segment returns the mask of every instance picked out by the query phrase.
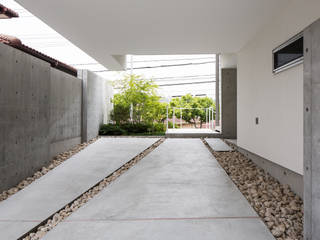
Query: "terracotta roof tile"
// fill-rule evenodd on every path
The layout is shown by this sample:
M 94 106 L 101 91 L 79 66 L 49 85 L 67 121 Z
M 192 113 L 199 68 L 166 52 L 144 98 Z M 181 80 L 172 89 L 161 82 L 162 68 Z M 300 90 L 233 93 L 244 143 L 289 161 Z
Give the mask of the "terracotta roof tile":
M 21 40 L 15 37 L 2 34 L 0 34 L 0 42 L 20 50 L 26 53 L 50 63 L 51 67 L 55 68 L 72 75 L 77 77 L 77 69 L 74 68 L 68 65 L 48 56 L 38 51 L 23 44 L 22 44 Z
M 1 4 L 0 5 L 0 19 L 4 18 L 8 18 L 19 17 L 18 13 L 17 13 L 14 11 L 8 8 Z

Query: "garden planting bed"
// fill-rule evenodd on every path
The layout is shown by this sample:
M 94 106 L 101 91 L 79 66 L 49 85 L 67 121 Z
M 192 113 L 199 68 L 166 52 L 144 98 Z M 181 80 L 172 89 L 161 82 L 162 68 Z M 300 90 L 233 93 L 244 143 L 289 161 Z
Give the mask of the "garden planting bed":
M 278 181 L 256 165 L 241 153 L 237 151 L 229 152 L 216 152 L 212 150 L 206 141 L 203 138 L 202 140 L 216 159 L 249 202 L 270 230 L 274 237 L 278 240 L 303 240 L 303 203 L 300 197 L 293 192 L 287 185 L 281 185 Z

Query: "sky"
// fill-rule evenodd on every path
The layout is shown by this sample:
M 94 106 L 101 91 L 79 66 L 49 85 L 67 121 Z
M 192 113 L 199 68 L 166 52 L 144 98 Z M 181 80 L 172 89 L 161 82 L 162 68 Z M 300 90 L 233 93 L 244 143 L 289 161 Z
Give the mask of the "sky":
M 0 33 L 18 37 L 24 44 L 76 68 L 91 70 L 111 81 L 119 79 L 125 74 L 131 74 L 131 66 L 133 67 L 132 73 L 154 79 L 159 86 L 159 93 L 163 98 L 168 100 L 173 96 L 180 96 L 189 93 L 193 95 L 205 95 L 212 98 L 215 98 L 215 55 L 211 54 L 193 55 L 138 55 L 128 56 L 127 61 L 127 71 L 116 72 L 110 71 L 65 38 L 29 12 L 13 0 L 1 0 L 1 3 L 19 13 L 20 17 L 6 20 L 0 20 Z

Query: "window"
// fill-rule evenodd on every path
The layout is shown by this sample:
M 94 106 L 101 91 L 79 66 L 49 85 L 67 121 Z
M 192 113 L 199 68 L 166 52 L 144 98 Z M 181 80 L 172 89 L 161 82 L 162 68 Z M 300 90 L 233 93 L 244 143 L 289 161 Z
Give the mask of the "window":
M 277 48 L 273 50 L 273 73 L 277 73 L 291 67 L 303 62 L 303 34 L 301 33 L 299 34 Z

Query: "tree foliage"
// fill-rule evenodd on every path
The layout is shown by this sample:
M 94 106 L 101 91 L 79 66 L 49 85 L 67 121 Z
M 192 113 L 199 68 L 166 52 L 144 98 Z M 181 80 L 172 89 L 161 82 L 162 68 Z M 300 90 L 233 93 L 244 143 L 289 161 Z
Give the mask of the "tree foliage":
M 123 79 L 115 82 L 115 87 L 120 89 L 119 93 L 115 94 L 112 101 L 113 101 L 114 107 L 110 117 L 118 124 L 125 124 L 130 122 L 136 124 L 146 123 L 147 124 L 164 123 L 166 119 L 167 103 L 160 102 L 160 96 L 158 96 L 157 91 L 158 86 L 154 82 L 153 80 L 143 78 L 142 76 L 136 75 L 126 75 Z M 215 110 L 215 105 L 211 98 L 205 97 L 195 97 L 190 94 L 186 94 L 180 98 L 175 98 L 170 101 L 168 110 L 169 118 L 173 118 L 173 109 L 175 106 L 175 110 L 174 114 L 176 118 L 180 118 L 181 112 L 179 108 L 190 108 L 182 110 L 182 119 L 187 122 L 194 125 L 197 129 L 197 124 L 198 122 L 201 129 L 203 122 L 206 122 L 206 109 L 211 107 Z M 132 112 L 132 116 L 130 116 L 130 112 Z
M 174 114 L 176 118 L 180 118 L 182 116 L 182 119 L 187 122 L 193 124 L 197 129 L 197 122 L 201 123 L 200 124 L 200 129 L 202 126 L 203 122 L 207 121 L 206 120 L 206 108 L 212 107 L 215 111 L 215 105 L 212 99 L 208 97 L 194 97 L 190 94 L 186 94 L 180 98 L 175 98 L 171 100 L 170 105 L 170 112 L 169 114 L 171 118 L 173 115 L 173 108 L 175 108 Z M 179 108 L 186 108 L 181 110 Z M 182 114 L 181 113 L 182 110 Z
M 113 101 L 114 107 L 113 111 L 111 115 L 112 119 L 117 123 L 123 123 L 131 121 L 132 116 L 132 123 L 137 123 L 146 122 L 148 123 L 156 121 L 159 122 L 164 122 L 166 115 L 166 109 L 167 103 L 160 103 L 160 96 L 157 95 L 157 86 L 153 80 L 143 78 L 142 76 L 136 75 L 126 75 L 124 79 L 120 80 L 115 83 L 115 86 L 119 88 L 120 92 L 114 95 Z M 132 107 L 132 115 L 130 118 L 130 111 Z

